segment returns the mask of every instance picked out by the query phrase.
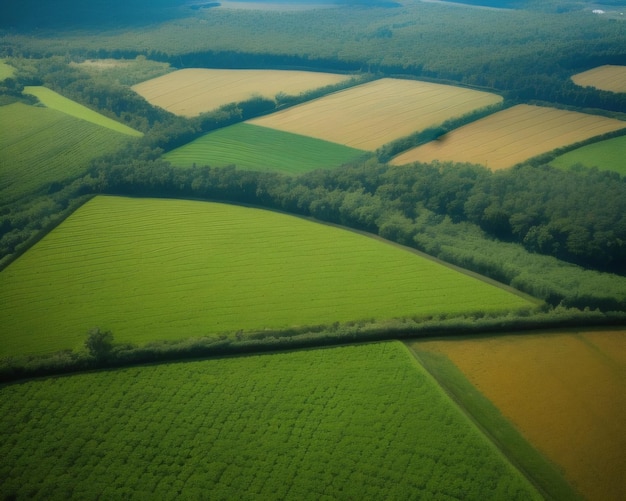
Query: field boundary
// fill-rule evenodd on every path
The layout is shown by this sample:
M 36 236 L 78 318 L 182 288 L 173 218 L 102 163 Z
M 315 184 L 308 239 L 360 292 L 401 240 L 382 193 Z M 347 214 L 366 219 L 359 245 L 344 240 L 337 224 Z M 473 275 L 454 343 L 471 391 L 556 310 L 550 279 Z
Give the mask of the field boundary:
M 407 349 L 426 370 L 448 396 L 461 410 L 528 481 L 547 499 L 564 499 L 581 501 L 585 499 L 566 481 L 556 465 L 550 461 L 529 442 L 522 435 L 500 412 L 498 408 L 479 391 L 445 355 L 424 352 L 418 353 L 414 347 L 409 345 L 412 340 L 404 340 Z M 497 434 L 492 430 L 498 430 Z

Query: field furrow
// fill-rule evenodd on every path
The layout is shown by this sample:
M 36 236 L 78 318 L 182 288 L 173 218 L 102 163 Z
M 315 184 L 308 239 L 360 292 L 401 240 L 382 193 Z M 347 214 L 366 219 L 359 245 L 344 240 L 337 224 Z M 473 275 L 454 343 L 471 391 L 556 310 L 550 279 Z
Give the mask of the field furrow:
M 373 150 L 391 141 L 480 108 L 500 102 L 502 98 L 498 95 L 462 88 L 417 81 L 385 78 L 347 89 L 295 107 L 249 121 L 250 123 L 280 130 L 314 137 L 366 150 Z
M 586 87 L 588 86 L 603 90 L 615 92 L 626 93 L 626 66 L 604 65 L 572 76 L 573 82 L 580 86 Z
M 133 90 L 155 105 L 182 116 L 194 116 L 233 102 L 244 101 L 256 96 L 274 99 L 277 94 L 299 95 L 303 92 L 330 85 L 338 84 L 351 79 L 349 75 L 302 71 L 272 70 L 256 70 L 196 69 L 184 69 L 132 86 Z
M 626 122 L 599 116 L 530 105 L 518 105 L 462 127 L 428 143 L 400 154 L 391 161 L 394 165 L 402 165 L 417 161 L 428 162 L 437 160 L 444 161 L 465 162 L 482 164 L 492 169 L 500 169 L 507 168 L 533 157 L 560 147 L 609 132 L 626 128 Z

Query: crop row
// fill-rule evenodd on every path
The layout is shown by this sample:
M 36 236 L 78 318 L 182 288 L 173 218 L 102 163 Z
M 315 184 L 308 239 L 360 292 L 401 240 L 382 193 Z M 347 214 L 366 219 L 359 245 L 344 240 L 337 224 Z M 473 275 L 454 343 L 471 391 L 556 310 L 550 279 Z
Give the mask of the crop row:
M 335 167 L 362 155 L 363 151 L 330 142 L 243 123 L 209 133 L 196 140 L 166 154 L 164 158 L 176 166 L 209 165 L 217 167 L 235 164 L 240 168 L 254 170 L 269 170 L 294 174 L 321 168 Z
M 399 342 L 144 367 L 36 381 L 0 388 L 0 455 L 1 495 L 21 498 L 76 499 L 114 498 L 138 494 L 165 500 L 211 492 L 212 499 L 239 498 L 301 499 L 305 497 L 377 498 L 436 497 L 535 499 L 538 494 L 452 403 Z
M 626 92 L 626 66 L 604 65 L 572 76 L 572 80 L 578 85 L 585 87 L 589 86 L 604 90 L 615 92 Z
M 190 68 L 181 70 L 135 85 L 133 89 L 151 103 L 179 115 L 190 116 L 213 110 L 230 103 L 245 101 L 254 96 L 261 96 L 272 99 L 279 93 L 297 95 L 309 90 L 339 83 L 348 80 L 351 76 L 318 72 L 277 70 L 211 69 Z
M 251 123 L 289 132 L 310 136 L 366 150 L 373 150 L 396 139 L 441 123 L 449 119 L 463 115 L 477 109 L 500 102 L 503 98 L 494 94 L 445 85 L 416 81 L 385 78 L 364 84 L 282 111 L 249 121 Z
M 434 160 L 475 163 L 485 165 L 493 169 L 507 168 L 540 154 L 596 136 L 621 129 L 626 128 L 626 122 L 599 116 L 538 106 L 519 105 L 496 113 L 446 134 L 439 139 L 410 150 L 394 158 L 392 164 L 401 165 L 417 161 L 430 162 Z
M 192 337 L 218 333 L 325 324 L 370 319 L 511 310 L 531 305 L 523 298 L 395 246 L 356 233 L 273 212 L 230 205 L 189 201 L 98 197 L 90 201 L 0 274 L 0 322 L 4 327 L 2 350 L 5 354 L 37 352 L 80 347 L 86 331 L 96 325 L 113 330 L 118 341 L 135 342 Z
M 4 131 L 0 137 L 0 192 L 4 200 L 11 200 L 47 184 L 70 178 L 79 174 L 86 169 L 91 159 L 117 150 L 126 138 L 116 132 L 69 116 L 58 111 L 15 103 L 0 108 L 0 130 Z

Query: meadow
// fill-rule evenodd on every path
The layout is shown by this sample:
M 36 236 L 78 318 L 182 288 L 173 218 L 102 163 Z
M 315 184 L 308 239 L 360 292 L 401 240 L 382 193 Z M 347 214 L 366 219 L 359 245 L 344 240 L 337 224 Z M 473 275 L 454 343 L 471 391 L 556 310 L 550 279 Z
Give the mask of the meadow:
M 584 87 L 588 86 L 603 90 L 622 93 L 626 92 L 626 66 L 607 65 L 603 65 L 581 73 L 572 76 L 573 83 Z
M 410 80 L 383 78 L 347 89 L 276 113 L 248 121 L 253 124 L 330 141 L 365 150 L 374 150 L 382 145 L 410 134 L 442 123 L 447 120 L 502 101 L 502 97 L 495 94 L 446 85 Z
M 143 56 L 139 56 L 134 59 L 88 59 L 79 63 L 71 63 L 71 65 L 79 68 L 88 73 L 93 77 L 97 78 L 99 82 L 106 83 L 131 86 L 163 75 L 173 71 L 170 65 L 166 63 L 149 60 Z
M 612 331 L 582 331 L 531 334 L 522 336 L 504 335 L 481 338 L 419 341 L 414 344 L 419 350 L 445 355 L 461 370 L 465 377 L 499 409 L 503 416 L 515 425 L 527 440 L 564 471 L 565 478 L 589 500 L 623 499 L 626 493 L 623 475 L 626 459 L 626 399 L 623 389 L 626 382 L 626 330 Z
M 189 167 L 195 164 L 199 166 L 209 165 L 215 167 L 231 165 L 250 170 L 268 170 L 291 174 L 297 174 L 320 168 L 329 168 L 338 166 L 363 155 L 364 151 L 313 138 L 244 123 L 240 123 L 207 134 L 181 147 L 167 153 L 162 157 L 176 166 Z
M 53 109 L 31 106 L 21 103 L 15 103 L 0 107 L 0 128 L 3 132 L 0 136 L 0 195 L 5 202 L 9 202 L 52 183 L 70 179 L 84 172 L 93 158 L 116 151 L 127 141 L 128 136 L 76 118 Z
M 151 103 L 178 115 L 192 117 L 230 103 L 244 101 L 257 96 L 274 99 L 277 94 L 298 95 L 307 91 L 344 82 L 353 77 L 346 75 L 305 71 L 281 70 L 207 69 L 192 69 L 179 70 L 135 85 L 131 88 Z
M 30 381 L 0 388 L 0 477 L 0 493 L 4 498 L 25 499 L 203 499 L 210 493 L 210 499 L 485 499 L 534 500 L 542 497 L 447 396 L 400 342 L 383 343 L 138 367 Z
M 395 165 L 403 165 L 414 162 L 449 161 L 481 164 L 493 170 L 505 169 L 551 150 L 609 132 L 626 128 L 626 122 L 600 116 L 523 104 L 504 110 L 450 132 L 435 140 L 394 157 L 391 163 Z
M 42 104 L 48 108 L 57 110 L 71 116 L 126 135 L 137 137 L 142 137 L 142 133 L 130 127 L 105 116 L 57 93 L 50 89 L 40 86 L 28 86 L 24 88 L 24 93 L 35 96 Z
M 84 205 L 27 252 L 0 273 L 0 323 L 3 327 L 0 355 L 42 353 L 66 349 L 81 349 L 88 330 L 94 326 L 113 331 L 118 342 L 146 343 L 150 341 L 316 325 L 365 320 L 524 309 L 536 306 L 529 300 L 394 245 L 350 231 L 275 212 L 224 204 L 181 200 L 141 199 L 99 196 Z
M 0 59 L 0 81 L 2 81 L 13 76 L 15 70 L 11 65 L 7 64 L 5 60 L 4 59 Z
M 598 142 L 575 149 L 557 157 L 549 163 L 552 165 L 561 168 L 568 168 L 577 164 L 581 164 L 587 167 L 597 167 L 602 170 L 609 170 L 620 173 L 622 176 L 626 175 L 626 162 L 624 162 L 624 154 L 626 151 L 626 136 L 622 136 Z

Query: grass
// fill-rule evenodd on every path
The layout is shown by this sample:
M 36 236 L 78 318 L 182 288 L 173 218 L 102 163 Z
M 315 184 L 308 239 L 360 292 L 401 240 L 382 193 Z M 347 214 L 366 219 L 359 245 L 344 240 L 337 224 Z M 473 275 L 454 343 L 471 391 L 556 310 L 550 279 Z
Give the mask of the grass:
M 107 117 L 59 94 L 45 87 L 39 86 L 27 86 L 24 90 L 25 93 L 35 96 L 46 107 L 60 111 L 68 115 L 123 134 L 136 137 L 142 137 L 142 133 L 123 124 Z
M 169 63 L 165 63 L 149 60 L 141 56 L 134 59 L 92 59 L 86 60 L 80 63 L 69 63 L 89 73 L 93 77 L 97 78 L 99 82 L 104 83 L 131 86 L 136 84 L 162 75 L 172 71 Z
M 563 470 L 565 477 L 588 499 L 623 499 L 626 486 L 623 479 L 623 468 L 626 463 L 626 398 L 623 390 L 626 383 L 626 330 L 585 332 L 575 331 L 531 334 L 522 336 L 506 335 L 478 338 L 418 342 L 413 345 L 428 357 L 442 357 L 442 364 L 449 364 L 451 377 L 444 376 L 444 381 L 455 380 L 454 374 L 460 370 L 459 380 L 466 378 L 493 403 L 473 413 L 479 422 L 485 421 L 485 429 L 497 430 L 496 425 L 487 419 L 495 415 L 491 407 L 495 407 L 520 430 L 523 436 Z M 470 406 L 475 399 L 467 397 L 465 390 L 458 389 L 453 391 Z M 571 499 L 564 490 L 557 498 Z M 549 468 L 538 466 L 541 471 L 550 472 Z M 545 477 L 545 483 L 559 485 Z M 516 444 L 511 450 L 521 450 Z M 532 476 L 540 477 L 538 472 Z
M 0 197 L 5 202 L 16 200 L 23 195 L 46 187 L 51 184 L 73 178 L 84 172 L 93 158 L 115 151 L 129 139 L 125 135 L 73 117 L 56 110 L 26 105 L 22 103 L 15 103 L 0 107 L 0 175 Z
M 530 478 L 547 499 L 568 500 L 582 499 L 566 481 L 560 471 L 528 442 L 514 426 L 501 414 L 500 410 L 473 385 L 451 360 L 443 354 L 430 350 L 427 344 L 418 341 L 408 344 L 418 359 L 440 384 L 488 435 L 511 461 Z
M 310 90 L 340 83 L 350 79 L 349 75 L 304 71 L 278 70 L 208 69 L 192 68 L 177 71 L 133 86 L 134 90 L 151 103 L 178 115 L 195 116 L 203 112 L 211 111 L 229 103 L 245 101 L 257 95 L 273 100 L 278 93 L 297 95 Z
M 625 93 L 626 91 L 626 66 L 604 65 L 575 75 L 571 77 L 575 84 L 585 87 L 590 86 L 602 90 Z
M 210 499 L 491 499 L 524 500 L 541 499 L 537 492 L 460 411 L 398 341 L 375 344 L 140 367 L 32 381 L 0 388 L 0 476 L 0 493 L 5 498 L 34 499 L 201 499 L 210 493 Z
M 209 165 L 218 167 L 234 164 L 243 169 L 276 171 L 291 174 L 297 174 L 320 168 L 335 167 L 363 155 L 364 151 L 321 140 L 258 126 L 242 123 L 212 132 L 186 145 L 167 153 L 164 158 L 176 166 Z
M 384 144 L 486 106 L 502 101 L 502 97 L 495 94 L 446 85 L 416 81 L 384 78 L 332 94 L 289 109 L 251 120 L 254 124 L 318 138 L 365 150 L 374 150 Z
M 113 331 L 118 342 L 144 343 L 161 339 L 178 339 L 229 332 L 287 328 L 371 319 L 524 309 L 535 306 L 531 301 L 393 245 L 355 233 L 274 212 L 223 204 L 192 201 L 98 197 L 87 203 L 27 252 L 0 273 L 0 323 L 3 327 L 0 355 L 50 352 L 66 348 L 81 349 L 86 331 L 96 325 Z
M 6 62 L 4 59 L 0 59 L 0 82 L 4 80 L 13 76 L 15 71 L 15 68 L 8 64 Z
M 626 175 L 626 162 L 624 162 L 624 152 L 626 152 L 626 136 L 621 136 L 591 144 L 571 151 L 559 156 L 550 162 L 553 166 L 561 168 L 568 168 L 577 164 L 581 164 L 587 167 L 597 167 L 602 170 L 608 170 L 616 172 L 622 175 Z
M 392 164 L 400 165 L 416 162 L 430 162 L 435 160 L 474 163 L 484 165 L 494 170 L 507 168 L 541 154 L 571 144 L 612 131 L 626 128 L 626 122 L 605 117 L 545 107 L 526 105 L 518 105 L 511 108 L 501 111 L 455 130 L 433 141 L 403 153 L 393 159 Z

